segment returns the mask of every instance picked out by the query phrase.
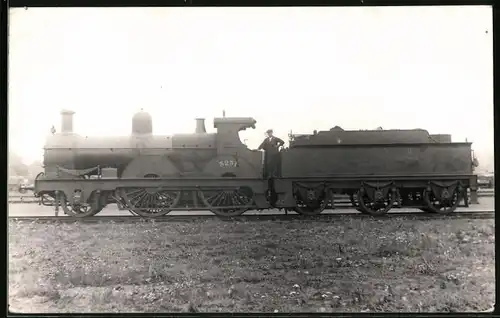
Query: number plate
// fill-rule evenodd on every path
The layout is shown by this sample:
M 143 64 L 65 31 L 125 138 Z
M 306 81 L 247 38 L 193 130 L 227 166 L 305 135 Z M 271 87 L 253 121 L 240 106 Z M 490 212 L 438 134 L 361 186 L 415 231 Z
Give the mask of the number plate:
M 220 167 L 225 168 L 234 168 L 238 166 L 238 162 L 235 160 L 219 160 L 218 162 Z

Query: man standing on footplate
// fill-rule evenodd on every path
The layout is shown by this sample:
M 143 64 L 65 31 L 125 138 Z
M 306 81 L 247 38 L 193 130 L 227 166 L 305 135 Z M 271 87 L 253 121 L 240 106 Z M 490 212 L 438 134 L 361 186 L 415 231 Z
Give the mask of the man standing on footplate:
M 266 130 L 266 137 L 258 148 L 260 150 L 265 150 L 264 161 L 264 177 L 268 178 L 273 177 L 279 176 L 280 158 L 280 154 L 279 151 L 280 147 L 284 145 L 284 141 L 277 137 L 273 136 L 273 129 Z

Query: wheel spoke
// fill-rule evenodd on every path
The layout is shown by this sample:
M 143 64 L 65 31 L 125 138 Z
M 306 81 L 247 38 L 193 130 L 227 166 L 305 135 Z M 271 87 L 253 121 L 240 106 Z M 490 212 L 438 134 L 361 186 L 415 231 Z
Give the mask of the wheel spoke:
M 143 192 L 144 190 L 139 188 L 139 189 L 132 190 L 127 194 L 131 197 L 136 197 L 133 195 L 139 193 L 139 194 Z
M 144 217 L 155 217 L 168 214 L 171 210 L 179 201 L 181 197 L 179 191 L 159 190 L 155 189 L 133 188 L 129 189 L 125 188 L 121 190 L 121 195 L 130 210 L 134 213 Z
M 146 203 L 146 207 L 148 207 L 153 208 L 155 205 L 154 195 L 148 194 L 147 197 Z
M 253 198 L 253 194 L 247 195 L 238 189 L 239 190 L 215 190 L 199 191 L 200 199 L 204 202 L 205 206 L 209 208 L 215 214 L 221 216 L 235 216 L 243 214 L 248 209 L 248 205 L 252 204 Z
M 224 199 L 224 192 L 219 192 L 221 193 L 216 193 L 216 195 L 210 198 L 209 201 L 210 205 L 215 206 L 219 206 L 224 205 L 220 203 L 222 203 Z
M 136 203 L 140 202 L 145 195 L 146 193 L 143 189 L 139 189 L 139 191 L 135 191 L 136 195 L 131 197 L 130 200 Z
M 142 195 L 140 202 L 139 200 L 138 204 L 139 202 L 138 207 L 143 208 L 147 208 L 148 206 L 148 204 L 149 194 L 145 192 L 143 196 Z
M 145 192 L 141 193 L 140 195 L 136 197 L 134 201 L 131 201 L 135 203 L 133 204 L 137 206 L 142 206 L 143 202 L 147 195 Z

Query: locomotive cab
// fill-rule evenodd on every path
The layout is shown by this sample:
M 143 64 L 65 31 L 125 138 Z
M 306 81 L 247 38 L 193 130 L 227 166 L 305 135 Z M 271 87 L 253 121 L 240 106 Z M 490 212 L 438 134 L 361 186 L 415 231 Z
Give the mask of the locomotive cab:
M 214 126 L 217 130 L 217 149 L 219 165 L 225 170 L 221 175 L 225 176 L 242 177 L 257 177 L 262 178 L 263 174 L 263 170 L 264 154 L 258 150 L 248 148 L 240 139 L 239 132 L 249 128 L 256 129 L 256 119 L 249 117 L 223 117 L 221 118 L 214 118 Z M 231 168 L 234 163 L 235 167 Z
M 238 117 L 228 118 L 225 117 L 221 118 L 214 118 L 214 126 L 217 130 L 217 145 L 219 152 L 223 152 L 227 150 L 232 152 L 231 148 L 237 148 L 246 147 L 243 143 L 239 137 L 239 132 L 245 130 L 249 128 L 255 129 L 256 120 L 250 117 Z

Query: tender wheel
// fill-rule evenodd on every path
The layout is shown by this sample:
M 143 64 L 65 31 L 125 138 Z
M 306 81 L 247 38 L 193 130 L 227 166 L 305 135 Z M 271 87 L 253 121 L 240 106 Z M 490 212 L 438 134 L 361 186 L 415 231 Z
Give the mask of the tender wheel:
M 434 211 L 428 208 L 424 207 L 425 208 L 420 208 L 418 209 L 426 213 L 435 213 Z
M 317 203 L 317 205 L 308 205 L 298 204 L 293 210 L 299 214 L 309 216 L 318 215 L 322 213 L 325 209 L 326 207 L 326 203 L 323 199 L 322 201 Z
M 166 215 L 177 205 L 181 198 L 180 191 L 163 190 L 156 188 L 122 188 L 120 191 L 120 195 L 125 202 L 129 210 L 133 213 L 143 217 L 152 218 Z
M 205 190 L 199 191 L 200 198 L 207 208 L 208 206 L 211 212 L 219 216 L 230 217 L 239 216 L 248 210 L 253 203 L 253 193 L 251 189 L 247 187 L 242 187 L 236 190 Z
M 295 206 L 293 210 L 299 214 L 309 216 L 318 215 L 322 213 L 325 209 L 327 205 L 326 194 L 324 190 L 318 191 L 313 190 L 309 189 L 298 189 L 295 194 L 295 197 L 297 204 L 296 208 Z M 302 198 L 306 196 L 306 199 Z
M 441 200 L 437 199 L 432 192 L 433 191 L 424 190 L 423 197 L 424 197 L 424 201 L 427 205 L 424 211 L 427 210 L 432 213 L 442 214 L 447 215 L 445 214 L 450 214 L 454 212 L 458 206 L 460 199 L 460 193 L 457 188 L 456 190 L 449 194 L 444 190 L 445 193 L 441 199 Z
M 386 194 L 385 196 L 383 190 L 376 190 L 374 194 L 374 198 L 370 199 L 367 194 L 363 191 L 359 191 L 357 195 L 357 199 L 359 203 L 359 207 L 362 213 L 367 214 L 374 216 L 380 216 L 385 214 L 393 207 L 395 200 L 395 196 L 392 191 Z
M 61 206 L 65 214 L 69 216 L 80 218 L 93 216 L 100 212 L 102 208 L 99 203 L 99 195 L 95 193 L 92 193 L 86 203 L 74 204 L 69 204 L 65 196 L 63 195 L 60 201 L 61 202 Z
M 356 193 L 351 193 L 349 196 L 352 206 L 359 212 L 366 214 L 361 208 L 360 210 L 359 204 L 357 199 L 358 197 L 358 192 L 354 192 Z

